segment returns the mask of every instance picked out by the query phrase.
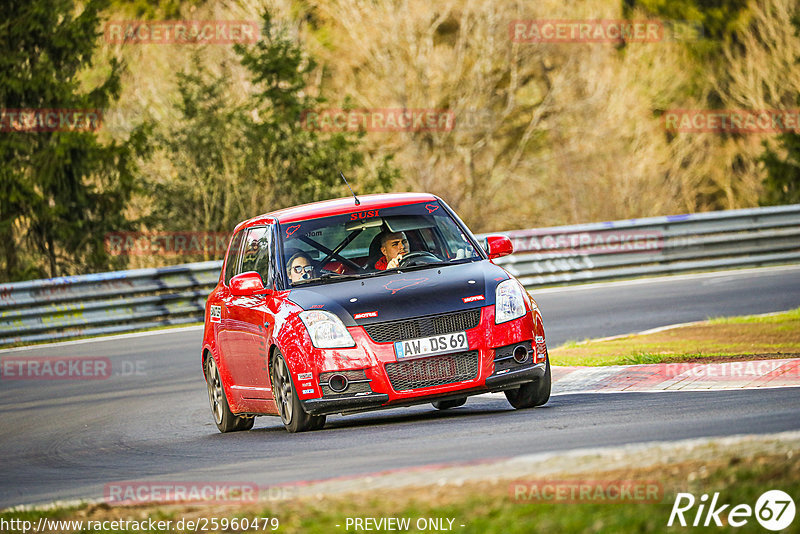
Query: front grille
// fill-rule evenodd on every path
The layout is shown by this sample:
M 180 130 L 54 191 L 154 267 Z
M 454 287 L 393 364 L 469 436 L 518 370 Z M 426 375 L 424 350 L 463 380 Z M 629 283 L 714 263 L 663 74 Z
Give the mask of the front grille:
M 479 360 L 479 351 L 470 351 L 449 355 L 438 356 L 394 363 L 385 364 L 386 371 L 392 386 L 397 391 L 410 390 L 438 386 L 474 379 L 478 376 Z
M 477 308 L 469 310 L 445 314 L 420 317 L 406 320 L 372 324 L 363 326 L 373 341 L 380 343 L 398 341 L 445 334 L 467 330 L 478 326 L 480 320 L 481 308 Z

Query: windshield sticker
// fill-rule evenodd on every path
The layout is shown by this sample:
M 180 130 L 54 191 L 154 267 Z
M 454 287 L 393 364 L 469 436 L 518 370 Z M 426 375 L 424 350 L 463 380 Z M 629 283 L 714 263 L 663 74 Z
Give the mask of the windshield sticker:
M 393 280 L 389 282 L 383 286 L 386 290 L 391 291 L 392 296 L 399 291 L 418 285 L 429 280 L 429 278 L 425 278 L 409 279 L 405 279 L 405 278 Z
M 428 211 L 429 214 L 432 213 L 438 209 L 439 209 L 439 206 L 437 205 L 426 204 L 425 207 Z
M 219 323 L 221 319 L 221 306 L 213 305 L 210 308 L 210 321 L 213 323 Z
M 377 217 L 379 214 L 379 210 L 368 210 L 370 211 L 365 211 L 353 213 L 350 214 L 350 220 L 353 221 L 360 219 L 364 219 L 368 218 Z
M 477 301 L 481 301 L 485 300 L 485 299 L 484 295 L 476 295 L 474 296 L 466 297 L 462 298 L 462 299 L 464 303 L 468 303 Z
M 297 224 L 299 225 L 296 225 L 290 226 L 286 228 L 286 236 L 288 237 L 292 236 L 295 233 L 300 229 L 301 225 Z
M 372 312 L 364 312 L 356 314 L 353 316 L 355 320 L 359 319 L 373 317 L 377 317 L 379 312 L 375 311 L 370 311 Z

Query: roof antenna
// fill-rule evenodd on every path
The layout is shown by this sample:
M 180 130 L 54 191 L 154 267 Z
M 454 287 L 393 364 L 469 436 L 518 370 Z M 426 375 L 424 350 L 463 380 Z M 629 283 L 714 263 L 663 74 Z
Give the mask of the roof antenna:
M 340 175 L 346 185 L 351 192 L 355 200 L 355 205 L 360 205 L 360 201 L 359 200 L 347 181 L 343 173 L 340 170 Z

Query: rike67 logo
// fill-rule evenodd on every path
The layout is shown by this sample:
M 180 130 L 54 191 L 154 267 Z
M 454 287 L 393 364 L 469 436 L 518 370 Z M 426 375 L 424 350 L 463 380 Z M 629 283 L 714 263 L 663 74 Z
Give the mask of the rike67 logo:
M 703 494 L 698 501 L 692 493 L 678 493 L 675 500 L 667 525 L 671 527 L 676 522 L 681 526 L 700 526 L 707 527 L 713 525 L 723 527 L 723 518 L 727 518 L 727 524 L 733 527 L 740 527 L 746 525 L 753 516 L 763 528 L 773 531 L 780 531 L 786 529 L 794 520 L 796 511 L 793 499 L 786 493 L 780 490 L 771 490 L 762 494 L 756 502 L 754 508 L 747 504 L 739 504 L 731 508 L 731 505 L 718 503 L 720 493 L 714 493 L 710 503 L 708 494 Z

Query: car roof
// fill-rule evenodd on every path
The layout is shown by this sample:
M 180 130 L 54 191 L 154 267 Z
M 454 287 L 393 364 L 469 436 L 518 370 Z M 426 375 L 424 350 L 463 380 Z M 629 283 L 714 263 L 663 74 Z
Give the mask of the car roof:
M 366 211 L 395 206 L 439 200 L 435 195 L 427 193 L 389 193 L 387 194 L 375 194 L 359 196 L 360 205 L 356 205 L 353 197 L 346 197 L 305 204 L 278 210 L 254 217 L 239 224 L 233 231 L 237 231 L 242 228 L 261 224 L 278 222 L 282 223 L 289 223 L 316 218 Z

